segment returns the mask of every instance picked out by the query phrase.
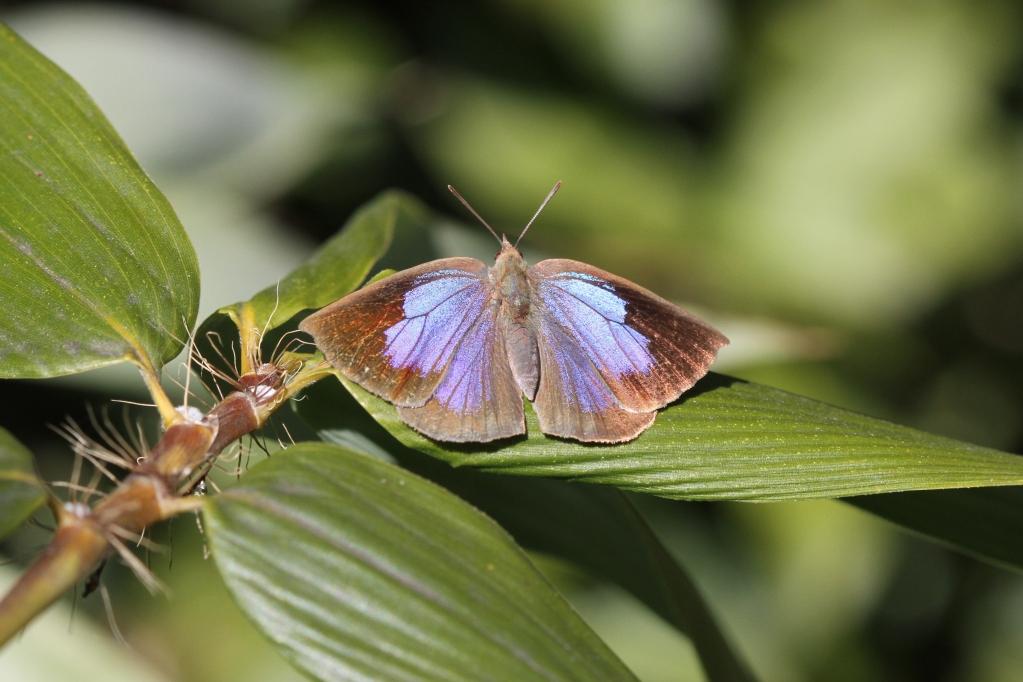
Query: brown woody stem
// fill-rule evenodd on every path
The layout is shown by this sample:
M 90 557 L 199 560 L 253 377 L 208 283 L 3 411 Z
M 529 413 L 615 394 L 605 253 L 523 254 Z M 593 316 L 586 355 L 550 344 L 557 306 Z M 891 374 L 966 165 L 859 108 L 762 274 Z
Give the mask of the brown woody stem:
M 139 534 L 149 525 L 196 507 L 180 497 L 187 494 L 194 476 L 202 476 L 220 451 L 237 439 L 259 428 L 293 391 L 285 391 L 286 374 L 273 365 L 264 365 L 239 380 L 241 389 L 230 394 L 219 403 L 200 422 L 179 420 L 173 422 L 145 460 L 94 508 L 50 501 L 58 522 L 56 534 L 49 545 L 0 601 L 0 647 L 69 589 L 88 576 L 112 550 L 111 539 L 125 532 Z M 301 370 L 294 378 L 308 384 L 310 379 Z
M 53 603 L 72 585 L 91 571 L 108 551 L 108 542 L 97 525 L 69 510 L 64 510 L 58 521 L 58 528 L 51 542 L 35 562 L 23 575 L 0 604 L 0 643 L 5 642 L 33 618 Z

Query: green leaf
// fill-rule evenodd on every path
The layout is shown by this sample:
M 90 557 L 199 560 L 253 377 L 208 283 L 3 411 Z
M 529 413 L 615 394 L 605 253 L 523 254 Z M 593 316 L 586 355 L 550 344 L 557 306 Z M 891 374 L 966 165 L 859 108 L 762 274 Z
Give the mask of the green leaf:
M 845 501 L 919 534 L 974 557 L 1000 566 L 1023 570 L 1023 545 L 1019 542 L 1023 534 L 1023 488 L 1007 488 L 926 491 L 850 498 Z
M 635 679 L 541 576 L 513 541 L 492 521 L 447 491 L 384 461 L 323 443 L 303 443 L 251 469 L 238 485 L 208 501 L 205 514 L 213 556 L 227 584 L 246 613 L 302 669 L 320 679 L 439 680 L 522 679 L 581 680 Z
M 320 308 L 354 290 L 366 277 L 375 263 L 386 253 L 391 244 L 396 227 L 401 221 L 420 222 L 427 213 L 417 200 L 401 191 L 391 190 L 383 193 L 357 211 L 336 235 L 322 245 L 309 260 L 276 284 L 268 286 L 247 301 L 223 307 L 218 311 L 229 316 L 241 330 L 246 324 L 255 325 L 260 329 L 275 329 L 303 310 Z
M 0 24 L 0 297 L 5 302 L 0 313 L 0 377 L 43 377 L 69 374 L 130 359 L 157 368 L 179 353 L 197 312 L 199 277 L 195 254 L 171 207 L 142 170 L 87 94 L 69 76 Z
M 4 537 L 21 524 L 37 508 L 44 502 L 45 494 L 43 486 L 34 473 L 32 454 L 7 431 L 0 427 L 0 538 Z
M 691 640 L 709 680 L 750 681 L 756 678 L 731 645 L 703 596 L 683 567 L 673 558 L 626 495 L 617 490 L 544 479 L 512 480 L 507 477 L 445 467 L 442 474 L 435 465 L 436 480 L 495 518 L 523 546 L 568 560 L 594 576 L 613 582 L 632 594 L 649 608 Z
M 402 446 L 367 415 L 341 387 L 323 381 L 308 390 L 306 399 L 293 404 L 296 411 L 324 440 L 395 459 L 401 466 L 447 488 L 492 517 L 525 548 L 560 557 L 599 577 L 620 585 L 692 640 L 710 680 L 751 680 L 755 678 L 729 644 L 698 589 L 680 565 L 672 557 L 625 495 L 611 488 L 579 485 L 548 479 L 524 479 L 493 475 L 465 468 L 457 469 Z
M 660 411 L 653 426 L 632 442 L 610 446 L 596 446 L 544 437 L 531 409 L 527 409 L 528 437 L 499 443 L 457 445 L 432 441 L 400 422 L 394 407 L 346 380 L 342 382 L 375 419 L 403 444 L 456 465 L 509 474 L 570 478 L 673 499 L 728 500 L 776 500 L 835 497 L 912 490 L 1023 484 L 1023 457 L 945 438 L 848 411 L 769 387 L 711 374 L 677 402 Z

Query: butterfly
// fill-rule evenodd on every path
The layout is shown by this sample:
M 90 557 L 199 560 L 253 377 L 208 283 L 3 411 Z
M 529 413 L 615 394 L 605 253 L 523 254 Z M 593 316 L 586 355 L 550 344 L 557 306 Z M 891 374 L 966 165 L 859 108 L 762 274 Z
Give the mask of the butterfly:
M 300 324 L 337 371 L 372 393 L 394 403 L 403 422 L 436 441 L 486 442 L 525 434 L 523 395 L 532 402 L 543 434 L 587 442 L 617 443 L 633 439 L 653 423 L 658 409 L 675 400 L 705 375 L 727 337 L 687 312 L 628 280 L 584 263 L 565 259 L 548 259 L 528 267 L 516 246 L 560 187 L 557 182 L 513 244 L 494 230 L 451 185 L 447 188 L 502 244 L 493 267 L 473 258 L 457 257 L 431 261 L 381 279 L 313 313 Z

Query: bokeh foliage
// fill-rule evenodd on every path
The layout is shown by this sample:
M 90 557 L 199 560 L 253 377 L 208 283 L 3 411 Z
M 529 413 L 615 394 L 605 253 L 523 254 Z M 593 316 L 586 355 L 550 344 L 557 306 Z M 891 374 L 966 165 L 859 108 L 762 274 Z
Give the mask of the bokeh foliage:
M 1023 445 L 1023 260 L 1019 162 L 1021 53 L 1018 10 L 1012 3 L 784 3 L 761 7 L 696 0 L 494 2 L 435 6 L 273 0 L 257 3 L 190 3 L 176 8 L 16 5 L 2 16 L 86 87 L 169 197 L 197 248 L 204 283 L 201 315 L 258 291 L 283 276 L 382 187 L 401 186 L 450 215 L 444 184 L 456 184 L 492 222 L 514 232 L 555 178 L 566 187 L 530 235 L 526 256 L 564 255 L 594 262 L 670 296 L 704 305 L 736 343 L 720 364 L 723 371 L 948 436 L 1018 453 Z M 761 505 L 652 503 L 643 503 L 669 548 L 682 556 L 759 671 L 768 679 L 1016 679 L 1022 642 L 1019 578 L 924 543 L 832 502 Z M 169 580 L 182 599 L 154 605 L 127 580 L 110 580 L 123 631 L 169 677 L 219 680 L 260 670 L 261 653 L 214 582 L 190 523 L 178 522 Z M 4 384 L 9 426 L 51 468 L 66 454 L 34 425 L 80 411 L 84 399 L 103 400 L 115 378 L 104 374 L 70 384 Z M 629 633 L 606 631 L 629 666 L 658 657 L 646 648 L 664 631 L 607 595 L 588 607 L 591 622 L 629 622 Z M 440 227 L 387 265 L 403 265 L 436 254 L 492 255 L 493 245 L 475 228 Z M 228 634 L 216 641 L 195 641 L 189 609 Z M 669 665 L 645 667 L 646 679 L 677 679 L 680 668 Z M 251 669 L 233 672 L 223 659 L 242 650 Z M 561 575 L 576 595 L 597 594 L 594 585 Z M 179 642 L 182 648 L 170 656 L 153 640 Z M 83 607 L 102 621 L 101 607 L 87 600 Z M 979 507 L 958 497 L 945 508 Z M 13 555 L 32 541 L 14 538 Z

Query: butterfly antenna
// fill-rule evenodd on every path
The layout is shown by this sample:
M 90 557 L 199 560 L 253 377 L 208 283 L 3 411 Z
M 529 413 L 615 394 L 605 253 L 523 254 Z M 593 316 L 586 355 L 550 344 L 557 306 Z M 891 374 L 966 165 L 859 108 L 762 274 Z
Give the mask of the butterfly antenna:
M 540 205 L 536 212 L 523 229 L 519 236 L 514 244 L 515 249 L 525 234 L 560 188 L 562 183 L 559 179 L 554 185 Z
M 502 240 L 496 232 L 452 185 L 447 185 L 448 189 L 462 204 L 496 239 L 500 244 Z

